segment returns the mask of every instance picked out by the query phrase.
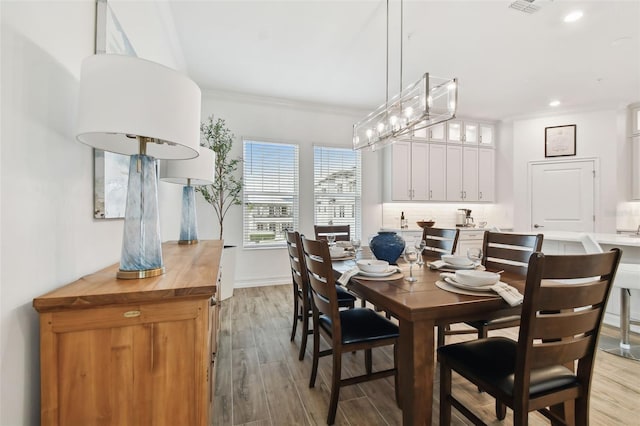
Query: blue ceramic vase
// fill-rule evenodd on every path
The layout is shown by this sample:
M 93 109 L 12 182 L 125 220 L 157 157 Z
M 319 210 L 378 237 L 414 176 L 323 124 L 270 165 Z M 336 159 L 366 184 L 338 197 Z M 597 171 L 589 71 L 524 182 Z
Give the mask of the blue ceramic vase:
M 392 264 L 396 264 L 405 247 L 405 243 L 402 237 L 394 232 L 388 231 L 381 231 L 374 237 L 372 239 L 370 243 L 370 248 L 377 259 L 386 261 Z

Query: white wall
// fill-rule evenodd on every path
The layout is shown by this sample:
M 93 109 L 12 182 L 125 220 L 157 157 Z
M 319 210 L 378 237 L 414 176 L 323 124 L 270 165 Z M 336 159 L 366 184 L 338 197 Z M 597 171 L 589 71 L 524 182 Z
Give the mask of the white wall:
M 203 91 L 202 120 L 212 114 L 216 117 L 223 118 L 236 137 L 231 156 L 242 157 L 242 138 L 254 138 L 259 140 L 295 143 L 299 145 L 300 195 L 300 210 L 299 231 L 308 235 L 313 235 L 313 144 L 351 148 L 352 124 L 362 117 L 363 113 L 322 106 L 219 92 Z M 224 236 L 225 244 L 237 245 L 236 287 L 290 282 L 289 264 L 285 249 L 242 249 L 242 206 L 233 206 L 226 217 L 224 225 Z M 375 232 L 381 226 L 380 195 L 379 152 L 362 152 L 363 204 L 363 236 Z M 212 208 L 198 196 L 198 218 L 200 239 L 218 238 L 217 219 Z M 161 199 L 161 209 L 164 213 L 163 220 L 163 239 L 176 239 L 179 234 L 179 209 L 171 209 Z M 161 184 L 162 198 L 177 197 L 178 188 L 165 188 L 170 184 Z
M 514 229 L 518 231 L 530 231 L 530 213 L 527 207 L 529 203 L 527 168 L 530 162 L 544 160 L 544 132 L 546 127 L 570 124 L 576 124 L 576 156 L 566 158 L 598 158 L 600 167 L 599 186 L 596 190 L 599 195 L 599 202 L 596 207 L 596 232 L 616 232 L 616 210 L 618 202 L 623 201 L 625 190 L 618 190 L 619 186 L 627 187 L 630 176 L 630 156 L 620 158 L 619 152 L 624 149 L 627 143 L 624 132 L 620 128 L 620 116 L 626 112 L 613 109 L 518 120 L 513 122 L 513 181 Z M 500 167 L 498 160 L 496 164 Z
M 1 146 L 1 263 L 0 292 L 1 296 L 0 365 L 1 388 L 0 405 L 0 425 L 39 425 L 39 330 L 37 313 L 32 307 L 32 299 L 59 286 L 118 261 L 120 250 L 122 221 L 97 221 L 92 218 L 93 190 L 92 149 L 77 142 L 73 136 L 78 79 L 82 59 L 92 54 L 94 49 L 95 6 L 92 0 L 81 1 L 31 2 L 0 2 L 2 19 L 1 32 L 2 113 Z

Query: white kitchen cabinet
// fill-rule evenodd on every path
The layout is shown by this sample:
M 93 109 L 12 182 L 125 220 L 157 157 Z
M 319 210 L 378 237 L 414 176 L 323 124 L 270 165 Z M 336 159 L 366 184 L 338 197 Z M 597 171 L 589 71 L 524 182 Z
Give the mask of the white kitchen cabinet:
M 446 195 L 448 201 L 466 201 L 473 202 L 478 201 L 479 188 L 478 185 L 478 148 L 451 145 L 447 146 Z
M 480 123 L 478 129 L 479 134 L 478 139 L 478 144 L 485 147 L 489 146 L 493 147 L 495 142 L 495 126 L 492 124 Z
M 440 142 L 446 142 L 446 132 L 445 123 L 440 123 L 427 128 L 416 130 L 413 134 L 413 140 L 425 141 Z
M 446 201 L 446 184 L 447 180 L 446 171 L 446 165 L 447 147 L 442 144 L 429 144 L 429 164 L 428 171 L 429 193 L 429 201 Z
M 447 122 L 447 141 L 455 143 L 476 144 L 478 143 L 479 131 L 479 127 L 478 123 L 458 120 L 451 120 Z
M 637 104 L 631 107 L 631 131 L 632 135 L 640 135 L 640 104 Z
M 640 135 L 632 137 L 632 200 L 640 200 Z
M 483 243 L 484 234 L 485 230 L 474 230 L 470 231 L 466 230 L 461 230 L 459 236 L 458 242 L 455 254 L 462 256 L 466 256 L 468 248 L 478 248 L 482 249 Z
M 478 201 L 493 202 L 495 195 L 495 153 L 494 149 L 488 148 L 478 148 Z
M 428 166 L 429 162 L 429 144 L 417 142 L 399 141 L 392 145 L 391 178 L 391 201 L 425 201 L 429 200 L 429 193 L 428 180 L 429 170 Z

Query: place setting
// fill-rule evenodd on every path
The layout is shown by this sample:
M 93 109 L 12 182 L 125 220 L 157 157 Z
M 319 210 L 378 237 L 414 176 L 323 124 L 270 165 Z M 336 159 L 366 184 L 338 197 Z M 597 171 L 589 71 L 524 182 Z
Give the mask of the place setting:
M 354 260 L 360 248 L 360 240 L 340 241 L 335 241 L 335 236 L 328 235 L 329 250 L 330 256 L 332 260 L 340 261 L 347 260 Z
M 392 280 L 400 278 L 404 276 L 400 269 L 397 265 L 390 265 L 388 261 L 373 259 L 363 259 L 356 261 L 356 266 L 343 273 L 338 279 L 337 282 L 342 285 L 346 285 L 352 277 L 358 276 L 360 278 L 370 280 Z
M 496 293 L 504 299 L 511 306 L 516 306 L 522 303 L 524 297 L 513 287 L 501 281 L 501 272 L 491 272 L 483 270 L 478 270 L 470 269 L 468 270 L 459 270 L 453 273 L 449 272 L 444 272 L 440 274 L 442 280 L 436 281 L 436 286 L 444 290 L 460 294 L 479 296 L 492 296 Z
M 442 255 L 440 260 L 428 262 L 427 265 L 430 269 L 439 270 L 445 272 L 455 272 L 459 270 L 485 270 L 484 266 L 481 264 L 482 258 L 482 250 L 479 248 L 470 248 L 467 252 L 467 256 L 444 254 Z

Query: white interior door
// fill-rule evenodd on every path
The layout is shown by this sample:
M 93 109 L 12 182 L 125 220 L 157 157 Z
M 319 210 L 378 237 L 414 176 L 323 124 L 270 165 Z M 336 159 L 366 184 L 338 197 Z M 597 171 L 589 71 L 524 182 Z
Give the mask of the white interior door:
M 595 196 L 595 164 L 593 160 L 556 162 L 532 164 L 530 177 L 531 199 L 531 230 L 536 231 L 563 231 L 594 232 L 595 226 L 594 200 Z

